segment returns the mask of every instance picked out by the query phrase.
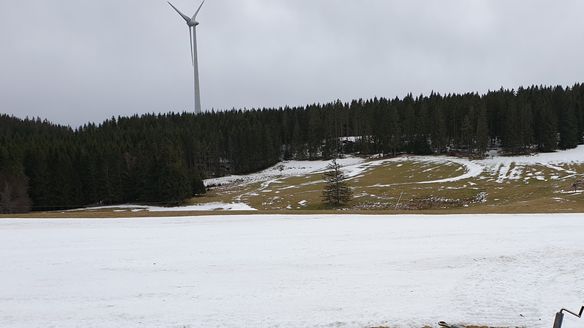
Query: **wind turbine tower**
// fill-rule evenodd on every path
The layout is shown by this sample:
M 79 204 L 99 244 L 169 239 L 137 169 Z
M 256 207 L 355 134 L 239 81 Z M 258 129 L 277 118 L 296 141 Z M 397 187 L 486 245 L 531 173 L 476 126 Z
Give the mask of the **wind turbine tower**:
M 185 20 L 187 24 L 189 29 L 189 33 L 191 50 L 192 64 L 194 69 L 194 91 L 195 113 L 200 115 L 201 111 L 201 102 L 200 93 L 199 74 L 198 63 L 196 29 L 199 24 L 196 20 L 196 18 L 203 5 L 205 0 L 203 1 L 198 8 L 195 13 L 192 17 L 187 16 L 177 9 L 172 3 L 168 2 L 171 7 Z

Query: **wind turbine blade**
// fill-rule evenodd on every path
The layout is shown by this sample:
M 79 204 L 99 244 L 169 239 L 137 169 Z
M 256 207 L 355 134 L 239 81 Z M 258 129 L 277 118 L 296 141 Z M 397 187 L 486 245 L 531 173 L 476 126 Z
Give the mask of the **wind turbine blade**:
M 188 23 L 190 22 L 190 18 L 177 9 L 172 3 L 168 2 L 168 3 L 182 18 Z
M 205 0 L 202 1 L 202 2 L 195 13 L 192 19 L 194 20 L 198 14 L 202 7 L 205 1 Z
M 189 27 L 190 46 L 191 52 L 192 65 L 194 66 L 194 57 L 193 42 L 192 27 Z

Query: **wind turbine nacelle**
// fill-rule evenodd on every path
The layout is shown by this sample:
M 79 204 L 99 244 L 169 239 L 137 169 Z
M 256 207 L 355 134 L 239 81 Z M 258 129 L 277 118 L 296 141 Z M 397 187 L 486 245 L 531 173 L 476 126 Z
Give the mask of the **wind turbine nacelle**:
M 200 22 L 194 21 L 192 21 L 192 20 L 188 22 L 188 24 L 190 27 L 194 27 L 200 24 L 198 23 Z

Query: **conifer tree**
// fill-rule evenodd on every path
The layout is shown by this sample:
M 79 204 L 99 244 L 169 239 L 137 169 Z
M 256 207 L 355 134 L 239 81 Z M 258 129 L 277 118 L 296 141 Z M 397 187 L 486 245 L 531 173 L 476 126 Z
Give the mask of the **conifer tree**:
M 464 147 L 466 151 L 469 155 L 472 151 L 473 131 L 473 126 L 471 122 L 470 116 L 468 114 L 464 116 L 461 127 L 461 142 Z
M 31 201 L 28 194 L 28 178 L 23 174 L 22 170 L 16 167 L 11 168 L 7 167 L 0 171 L 0 214 L 27 213 L 31 208 Z
M 541 99 L 536 102 L 537 106 L 537 117 L 536 142 L 539 152 L 550 152 L 556 150 L 558 143 L 556 123 L 556 118 L 548 101 L 544 99 Z
M 489 136 L 487 116 L 487 110 L 484 104 L 480 107 L 477 118 L 476 139 L 476 149 L 479 155 L 483 156 L 487 149 L 489 142 Z
M 327 166 L 327 170 L 324 174 L 325 186 L 322 195 L 323 204 L 333 207 L 337 207 L 345 205 L 351 201 L 352 197 L 352 191 L 347 181 L 347 178 L 342 171 L 339 163 L 335 159 Z
M 570 105 L 566 105 L 568 106 L 560 111 L 559 130 L 560 134 L 559 147 L 561 149 L 569 149 L 574 148 L 578 145 L 579 141 L 578 130 L 578 124 L 576 116 L 573 107 Z

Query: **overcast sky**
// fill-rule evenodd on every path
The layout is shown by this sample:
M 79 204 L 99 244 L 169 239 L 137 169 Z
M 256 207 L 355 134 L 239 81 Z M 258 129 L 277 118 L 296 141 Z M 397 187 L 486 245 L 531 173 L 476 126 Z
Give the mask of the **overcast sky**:
M 570 85 L 584 80 L 584 0 L 374 0 L 352 1 L 338 0 L 207 0 L 199 16 L 198 36 L 203 110 L 294 105 L 375 97 L 402 97 L 408 93 L 485 91 L 502 87 L 515 88 L 521 85 L 542 84 Z M 75 126 L 89 121 L 98 122 L 113 116 L 143 113 L 193 110 L 192 74 L 187 25 L 163 0 L 1 0 L 0 5 L 0 111 L 21 117 L 32 116 Z M 197 0 L 173 0 L 176 6 L 191 16 L 198 5 Z

